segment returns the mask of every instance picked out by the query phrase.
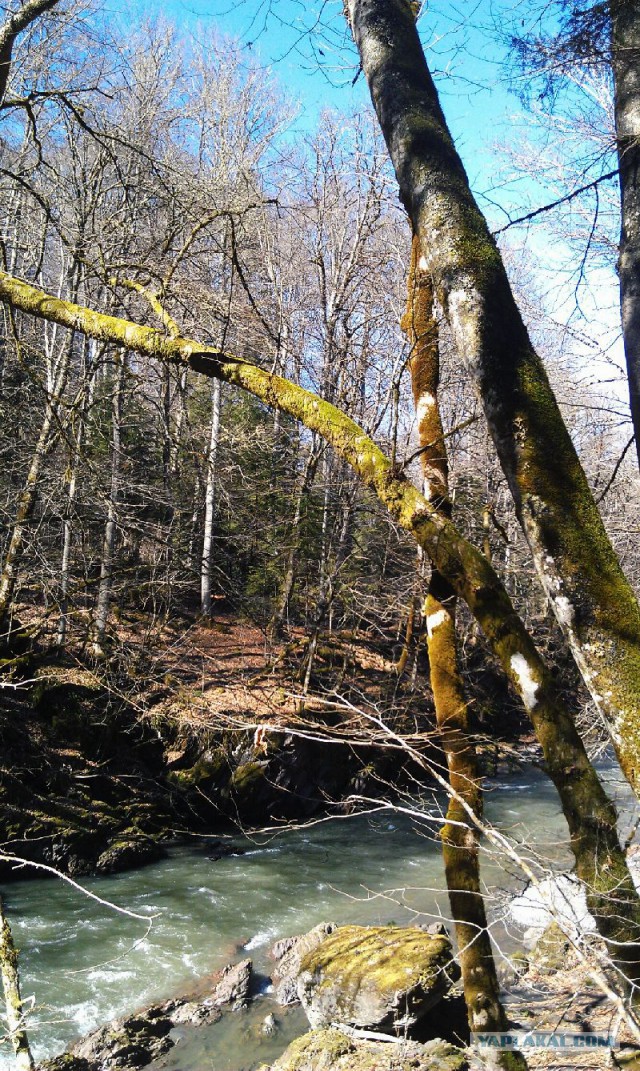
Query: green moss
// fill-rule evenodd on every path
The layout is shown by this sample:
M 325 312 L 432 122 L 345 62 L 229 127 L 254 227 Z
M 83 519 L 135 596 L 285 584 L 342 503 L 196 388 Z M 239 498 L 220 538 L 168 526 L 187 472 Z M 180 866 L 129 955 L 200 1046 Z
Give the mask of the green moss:
M 332 1027 L 313 1030 L 294 1041 L 272 1067 L 271 1071 L 465 1071 L 467 1064 L 464 1054 L 452 1046 L 437 1040 L 424 1046 L 413 1043 L 401 1047 L 382 1043 L 355 1041 L 339 1030 Z
M 339 928 L 303 959 L 300 970 L 322 974 L 323 984 L 329 985 L 338 979 L 346 991 L 356 987 L 364 980 L 383 994 L 392 994 L 419 983 L 429 988 L 451 958 L 451 947 L 447 937 L 430 935 L 416 928 L 344 926 Z
M 258 762 L 248 762 L 238 767 L 234 772 L 231 779 L 231 784 L 235 792 L 243 794 L 250 792 L 255 785 L 263 779 L 265 775 L 264 766 Z
M 191 767 L 185 770 L 169 771 L 168 780 L 183 789 L 199 788 L 212 783 L 218 782 L 224 778 L 228 772 L 228 762 L 224 751 L 220 750 L 211 755 L 209 759 L 200 759 Z

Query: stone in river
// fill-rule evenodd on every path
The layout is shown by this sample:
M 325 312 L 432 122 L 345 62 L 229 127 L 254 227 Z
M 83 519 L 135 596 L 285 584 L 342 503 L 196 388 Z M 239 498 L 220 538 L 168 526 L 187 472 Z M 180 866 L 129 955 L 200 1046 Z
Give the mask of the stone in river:
M 297 982 L 297 992 L 312 1027 L 329 1026 L 334 1023 L 391 1033 L 410 1027 L 447 993 L 459 972 L 454 962 L 451 944 L 446 933 L 430 934 L 418 928 L 344 926 L 329 935 L 302 959 Z
M 283 1006 L 299 1003 L 297 985 L 302 959 L 337 929 L 336 923 L 326 922 L 318 925 L 307 933 L 279 940 L 271 947 L 270 956 L 277 961 L 277 965 L 272 973 L 272 978 L 275 989 L 276 1000 Z

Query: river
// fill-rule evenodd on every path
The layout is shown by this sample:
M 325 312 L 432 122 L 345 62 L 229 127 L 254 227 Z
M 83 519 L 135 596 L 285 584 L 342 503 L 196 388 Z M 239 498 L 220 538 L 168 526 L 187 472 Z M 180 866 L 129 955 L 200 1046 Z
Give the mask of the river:
M 137 871 L 82 882 L 94 893 L 151 920 L 149 925 L 107 909 L 60 880 L 26 880 L 6 886 L 6 906 L 20 954 L 23 996 L 34 1000 L 29 1032 L 36 1059 L 59 1053 L 69 1041 L 118 1015 L 177 992 L 233 960 L 250 954 L 256 971 L 269 975 L 268 948 L 279 937 L 306 931 L 322 920 L 362 923 L 426 923 L 448 914 L 439 844 L 432 835 L 438 830 L 439 801 L 435 798 L 422 804 L 433 819 L 418 823 L 405 815 L 385 811 L 372 815 L 337 819 L 267 837 L 235 838 L 245 854 L 210 861 L 204 848 L 175 848 L 169 859 Z M 185 1038 L 159 1065 L 169 1071 L 244 1071 L 276 1056 L 306 1025 L 300 1011 L 283 1015 L 270 1003 L 269 991 L 249 1014 L 228 1015 L 212 1027 L 183 1031 Z M 526 846 L 531 859 L 537 856 L 555 867 L 570 865 L 566 828 L 553 787 L 541 773 L 532 770 L 487 783 L 486 817 Z M 483 876 L 490 890 L 488 905 L 501 949 L 513 947 L 518 937 L 501 922 L 506 892 L 521 888 L 524 880 L 500 859 L 484 857 Z M 610 791 L 618 798 L 626 831 L 631 820 L 631 800 L 609 765 L 604 767 Z M 271 1009 L 282 1027 L 274 1038 L 263 1039 L 259 1024 Z M 0 1051 L 0 1069 L 13 1066 L 7 1047 Z

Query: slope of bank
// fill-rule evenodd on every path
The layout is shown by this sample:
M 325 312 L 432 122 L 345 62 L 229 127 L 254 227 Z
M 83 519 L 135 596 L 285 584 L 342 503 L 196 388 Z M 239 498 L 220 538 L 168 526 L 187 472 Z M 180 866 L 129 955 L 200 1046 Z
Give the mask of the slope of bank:
M 353 806 L 353 798 L 392 792 L 426 776 L 390 738 L 389 729 L 422 753 L 437 755 L 431 697 L 425 683 L 427 666 L 420 664 L 418 673 L 397 674 L 393 639 L 368 633 L 334 633 L 319 643 L 308 695 L 301 696 L 307 641 L 301 634 L 273 650 L 258 627 L 237 617 L 220 615 L 206 624 L 185 620 L 152 631 L 145 619 L 120 624 L 120 641 L 108 659 L 94 660 L 79 651 L 72 658 L 32 638 L 17 658 L 5 661 L 1 691 L 0 843 L 3 853 L 54 867 L 70 875 L 113 872 L 162 858 L 165 844 L 193 833 L 215 835 Z M 508 727 L 513 740 L 524 730 L 520 718 Z M 5 860 L 1 873 L 5 881 L 14 871 Z M 213 842 L 211 852 L 224 852 L 225 844 Z

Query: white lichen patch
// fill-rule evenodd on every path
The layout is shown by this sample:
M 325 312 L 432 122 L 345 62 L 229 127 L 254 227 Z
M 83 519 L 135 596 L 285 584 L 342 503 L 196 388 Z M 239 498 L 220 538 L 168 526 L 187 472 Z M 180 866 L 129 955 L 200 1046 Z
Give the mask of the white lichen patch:
M 535 707 L 537 703 L 537 694 L 539 686 L 533 675 L 527 659 L 520 653 L 516 653 L 511 657 L 510 662 L 511 669 L 517 681 L 522 698 L 525 706 L 528 711 L 532 711 Z
M 559 623 L 564 627 L 571 628 L 573 624 L 575 615 L 573 606 L 570 601 L 566 596 L 558 595 L 554 600 L 556 616 Z
M 438 627 L 447 620 L 448 614 L 443 608 L 438 611 L 428 616 L 426 622 L 428 638 L 431 638 Z
M 425 418 L 436 405 L 436 398 L 428 392 L 423 392 L 420 397 L 416 407 L 416 417 L 418 425 L 419 426 Z

